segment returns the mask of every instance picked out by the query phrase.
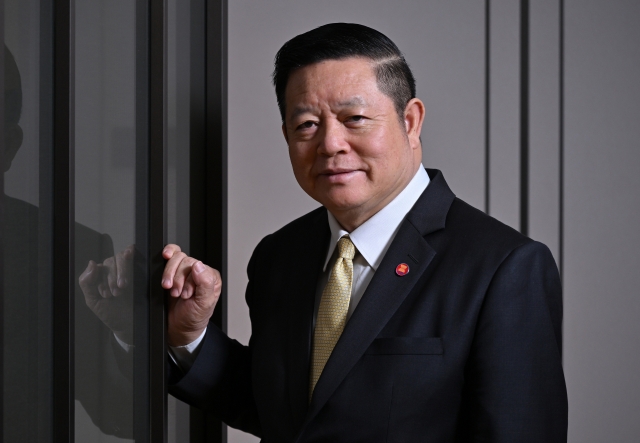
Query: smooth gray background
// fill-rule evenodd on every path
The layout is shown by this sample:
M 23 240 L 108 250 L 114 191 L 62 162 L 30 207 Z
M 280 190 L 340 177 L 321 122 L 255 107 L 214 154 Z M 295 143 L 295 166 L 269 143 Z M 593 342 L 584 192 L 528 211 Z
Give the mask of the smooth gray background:
M 563 269 L 565 310 L 564 333 L 564 363 L 569 395 L 569 442 L 640 442 L 640 360 L 635 343 L 639 334 L 640 238 L 637 227 L 640 216 L 640 44 L 640 2 L 620 0 L 566 0 L 564 12 L 564 58 L 561 62 L 561 16 L 559 0 L 530 1 L 530 192 L 530 236 L 547 244 Z M 490 46 L 485 47 L 485 2 L 438 0 L 365 1 L 361 0 L 316 2 L 296 0 L 257 2 L 236 0 L 229 3 L 229 109 L 228 315 L 229 335 L 246 344 L 251 330 L 243 295 L 246 282 L 245 266 L 258 240 L 318 205 L 299 189 L 291 171 L 269 75 L 277 48 L 295 35 L 325 23 L 337 21 L 358 22 L 379 29 L 399 45 L 416 74 L 419 97 L 426 102 L 427 118 L 423 133 L 425 165 L 442 169 L 454 193 L 475 206 L 485 210 L 485 190 L 489 196 L 489 213 L 517 229 L 520 223 L 519 119 L 520 1 L 494 0 L 490 2 Z M 485 56 L 489 54 L 489 178 L 485 174 Z M 251 437 L 230 429 L 229 442 L 257 441 Z M 564 129 L 561 124 L 561 97 L 564 101 Z

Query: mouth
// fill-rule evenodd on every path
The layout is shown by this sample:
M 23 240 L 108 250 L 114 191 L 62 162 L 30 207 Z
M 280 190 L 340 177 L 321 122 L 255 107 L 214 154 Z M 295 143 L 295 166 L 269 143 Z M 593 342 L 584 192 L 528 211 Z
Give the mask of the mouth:
M 352 169 L 336 168 L 334 169 L 327 169 L 320 172 L 319 178 L 326 180 L 331 183 L 342 183 L 347 181 L 364 171 L 357 169 Z

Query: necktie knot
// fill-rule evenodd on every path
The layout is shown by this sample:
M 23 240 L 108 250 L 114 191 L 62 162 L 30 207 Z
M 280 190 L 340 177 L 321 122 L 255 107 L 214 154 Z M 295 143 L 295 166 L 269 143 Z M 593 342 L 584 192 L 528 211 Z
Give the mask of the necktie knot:
M 351 240 L 350 240 L 349 236 L 346 235 L 340 239 L 337 246 L 338 252 L 339 257 L 344 259 L 353 260 L 355 253 L 355 247 Z

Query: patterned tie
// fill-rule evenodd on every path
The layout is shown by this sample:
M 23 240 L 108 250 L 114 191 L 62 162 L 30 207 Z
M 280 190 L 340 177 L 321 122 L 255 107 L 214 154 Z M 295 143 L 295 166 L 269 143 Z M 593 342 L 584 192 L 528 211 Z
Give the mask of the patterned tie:
M 323 291 L 318 312 L 314 334 L 313 349 L 310 383 L 310 400 L 316 384 L 345 326 L 348 309 L 351 295 L 353 274 L 353 265 L 352 261 L 355 254 L 355 247 L 347 235 L 339 240 L 337 247 L 339 255 L 334 265 L 328 281 Z

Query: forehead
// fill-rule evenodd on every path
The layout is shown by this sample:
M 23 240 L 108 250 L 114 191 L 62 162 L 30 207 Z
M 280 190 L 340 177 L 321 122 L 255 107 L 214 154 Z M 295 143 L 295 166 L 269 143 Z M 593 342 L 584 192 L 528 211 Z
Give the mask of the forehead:
M 381 94 L 378 88 L 372 61 L 364 58 L 350 58 L 339 60 L 327 60 L 297 69 L 290 75 L 285 92 L 285 99 L 288 109 L 301 103 L 312 104 L 316 102 L 361 104 L 368 103 L 376 100 L 376 96 Z

